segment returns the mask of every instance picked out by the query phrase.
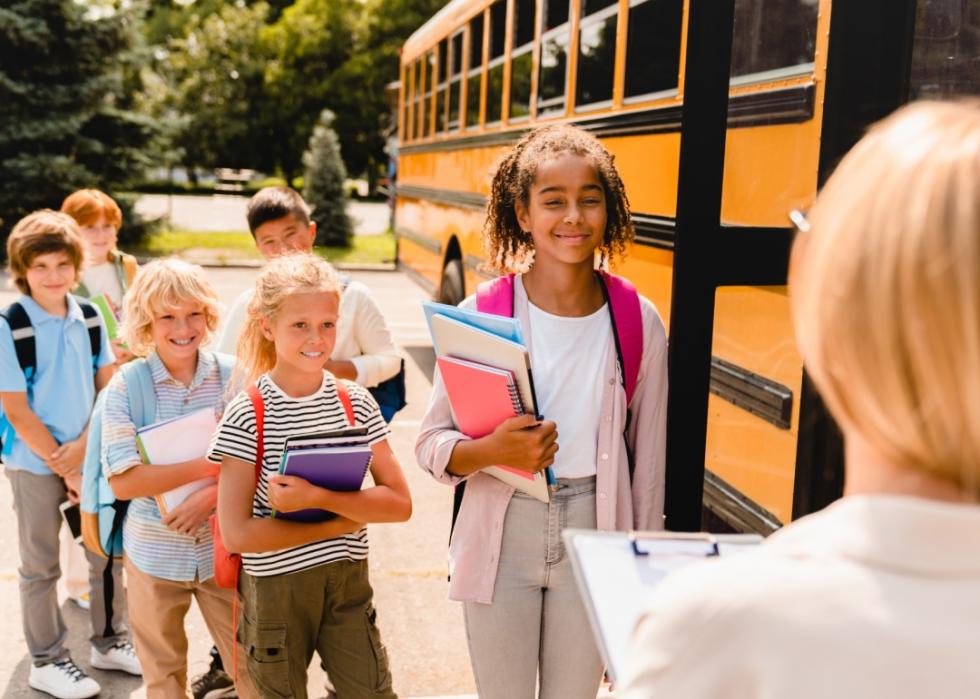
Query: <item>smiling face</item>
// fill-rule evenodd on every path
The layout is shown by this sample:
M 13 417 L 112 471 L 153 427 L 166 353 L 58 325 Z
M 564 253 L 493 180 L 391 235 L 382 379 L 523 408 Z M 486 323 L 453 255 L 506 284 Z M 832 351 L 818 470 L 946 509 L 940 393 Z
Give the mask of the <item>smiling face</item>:
M 607 221 L 605 192 L 594 166 L 585 157 L 572 153 L 567 153 L 542 162 L 530 187 L 527 204 L 518 201 L 515 208 L 519 225 L 532 236 L 535 252 L 535 262 L 554 261 L 566 264 L 593 264 L 594 252 L 602 243 Z
M 204 306 L 198 301 L 186 300 L 174 307 L 163 308 L 153 314 L 151 326 L 151 338 L 157 352 L 164 364 L 169 367 L 196 357 L 199 346 L 207 337 L 207 318 Z
M 304 375 L 320 375 L 334 348 L 336 337 L 336 327 L 339 311 L 339 295 L 333 292 L 309 292 L 293 294 L 285 299 L 273 319 L 261 318 L 263 335 L 275 344 L 277 371 L 282 369 Z
M 265 222 L 256 228 L 254 234 L 257 249 L 266 260 L 291 252 L 311 252 L 316 232 L 316 226 L 315 222 L 305 223 L 292 215 L 287 215 L 281 218 Z
M 93 265 L 106 262 L 111 251 L 115 249 L 117 241 L 118 229 L 106 220 L 105 216 L 100 214 L 99 218 L 89 226 L 80 226 L 87 259 Z
M 46 309 L 59 307 L 64 304 L 67 295 L 77 282 L 78 272 L 67 252 L 57 251 L 36 256 L 27 267 L 25 276 L 30 292 L 30 296 L 41 306 Z

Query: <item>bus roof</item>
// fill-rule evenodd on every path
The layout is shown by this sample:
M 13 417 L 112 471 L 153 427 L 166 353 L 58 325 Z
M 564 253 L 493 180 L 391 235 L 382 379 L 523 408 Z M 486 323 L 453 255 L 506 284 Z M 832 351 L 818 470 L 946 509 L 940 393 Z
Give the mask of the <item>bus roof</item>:
M 475 14 L 489 4 L 492 0 L 451 0 L 409 37 L 404 45 L 402 53 L 402 61 L 407 62 L 413 60 L 424 51 L 430 48 L 456 28 L 461 26 Z

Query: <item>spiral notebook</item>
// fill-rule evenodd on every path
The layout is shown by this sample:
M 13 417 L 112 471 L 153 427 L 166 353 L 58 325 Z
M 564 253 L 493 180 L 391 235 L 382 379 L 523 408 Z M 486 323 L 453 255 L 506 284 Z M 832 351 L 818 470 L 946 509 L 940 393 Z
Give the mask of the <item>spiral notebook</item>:
M 520 391 L 512 371 L 450 356 L 440 356 L 437 360 L 441 377 L 446 390 L 457 427 L 463 433 L 472 438 L 479 438 L 491 433 L 504 420 L 524 414 Z M 486 467 L 484 472 L 544 502 L 548 501 L 547 479 L 541 474 L 533 474 L 503 465 Z

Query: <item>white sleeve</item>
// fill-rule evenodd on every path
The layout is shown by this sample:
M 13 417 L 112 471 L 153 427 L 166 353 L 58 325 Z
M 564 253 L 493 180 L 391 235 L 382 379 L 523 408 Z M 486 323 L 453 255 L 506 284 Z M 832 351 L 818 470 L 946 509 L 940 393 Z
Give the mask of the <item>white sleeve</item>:
M 252 298 L 253 290 L 248 288 L 238 296 L 229 312 L 221 331 L 216 345 L 212 349 L 216 351 L 235 356 L 238 340 L 245 323 L 248 305 Z
M 357 282 L 352 282 L 344 293 L 353 296 L 351 305 L 355 313 L 354 321 L 349 325 L 359 354 L 346 358 L 353 363 L 357 371 L 356 381 L 363 386 L 372 387 L 396 375 L 401 367 L 401 359 L 393 340 L 385 318 L 375 300 L 366 286 Z

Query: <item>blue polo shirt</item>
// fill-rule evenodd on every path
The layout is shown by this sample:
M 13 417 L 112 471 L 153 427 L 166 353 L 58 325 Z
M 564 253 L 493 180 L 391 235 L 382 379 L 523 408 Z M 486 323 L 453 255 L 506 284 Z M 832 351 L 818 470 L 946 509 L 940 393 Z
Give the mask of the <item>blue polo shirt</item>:
M 71 294 L 67 298 L 68 311 L 65 317 L 54 316 L 45 311 L 30 297 L 25 295 L 18 298 L 34 327 L 37 363 L 29 406 L 60 444 L 76 439 L 86 427 L 96 396 L 89 334 L 81 308 Z M 0 318 L 0 392 L 27 392 L 26 378 L 17 360 L 11 330 L 5 319 Z M 5 443 L 2 460 L 7 469 L 27 471 L 46 476 L 52 473 L 43 460 L 14 434 L 9 452 Z M 101 354 L 96 365 L 100 368 L 115 361 L 104 326 L 102 326 Z

